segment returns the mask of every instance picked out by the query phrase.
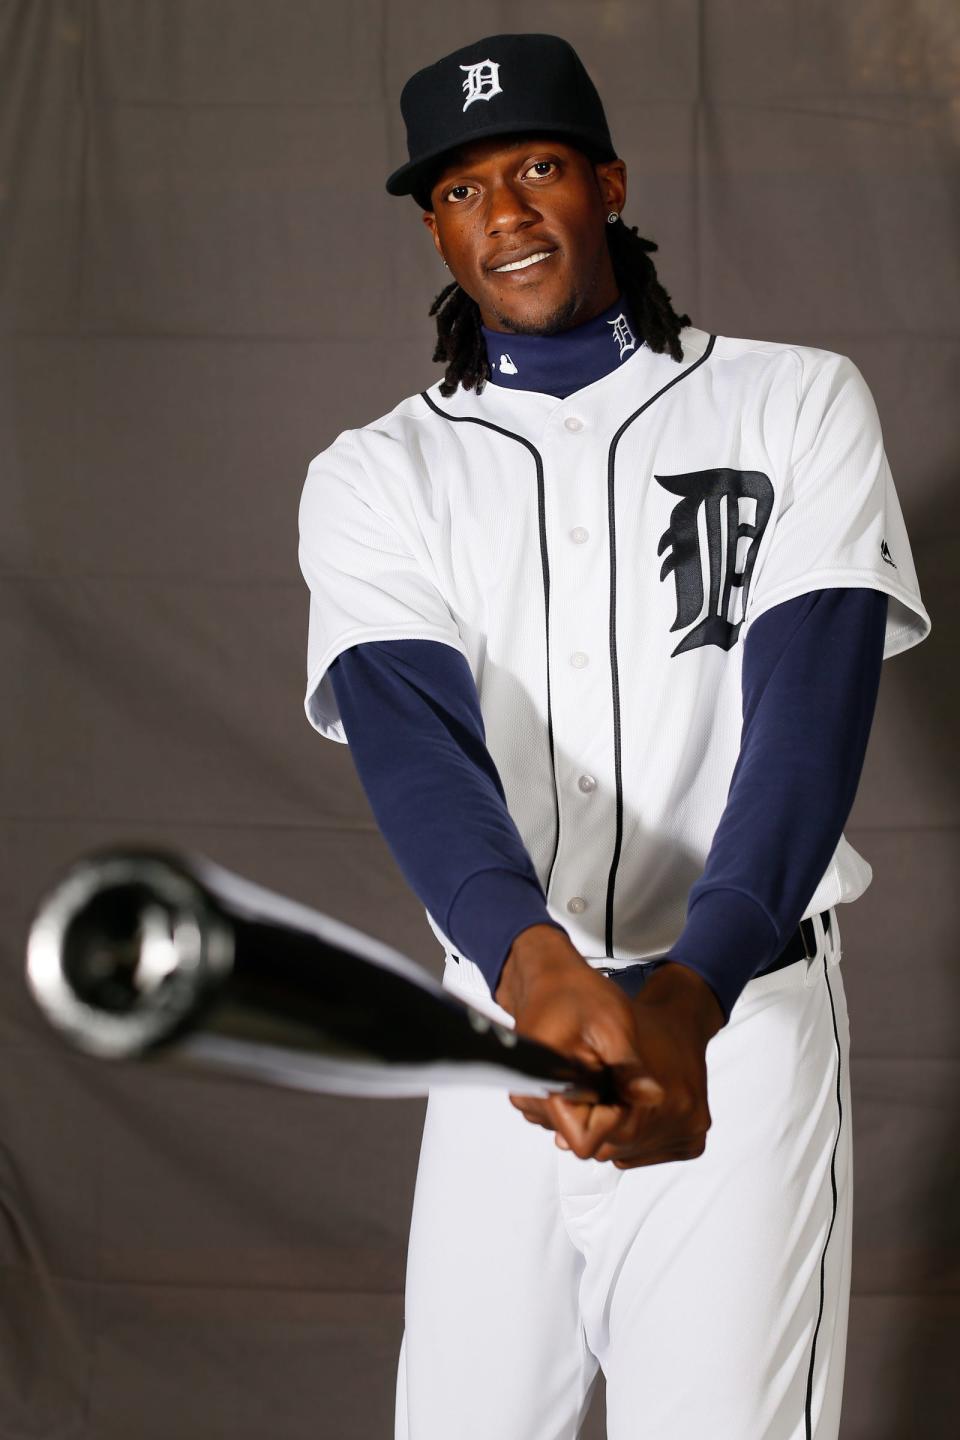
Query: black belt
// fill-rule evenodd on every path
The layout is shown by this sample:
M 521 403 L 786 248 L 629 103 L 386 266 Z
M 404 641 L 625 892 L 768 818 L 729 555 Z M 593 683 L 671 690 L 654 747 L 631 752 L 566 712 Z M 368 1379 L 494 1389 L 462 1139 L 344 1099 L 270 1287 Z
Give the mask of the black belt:
M 817 955 L 818 943 L 812 916 L 800 921 L 798 928 L 779 955 L 767 967 L 755 973 L 757 976 L 773 972 L 802 958 L 812 960 Z M 818 915 L 826 935 L 830 933 L 830 911 L 825 911 Z
M 812 916 L 800 921 L 798 927 L 786 945 L 773 961 L 761 970 L 755 973 L 754 978 L 774 972 L 803 958 L 811 960 L 816 956 L 818 949 L 817 937 Z M 601 972 L 614 977 L 621 974 L 626 970 L 636 971 L 641 967 L 655 967 L 667 961 L 658 959 L 621 967 L 597 967 Z M 830 933 L 830 912 L 826 911 L 819 914 L 825 934 Z
M 754 978 L 774 972 L 802 958 L 811 960 L 817 955 L 818 943 L 812 916 L 800 921 L 797 929 L 778 956 L 767 966 L 755 973 Z M 596 967 L 600 973 L 616 976 L 627 970 L 634 972 L 643 967 L 644 975 L 647 969 L 667 962 L 663 960 L 639 961 L 634 964 L 620 967 Z M 818 915 L 826 935 L 830 933 L 830 911 L 824 911 Z M 451 952 L 453 959 L 459 964 L 460 956 Z

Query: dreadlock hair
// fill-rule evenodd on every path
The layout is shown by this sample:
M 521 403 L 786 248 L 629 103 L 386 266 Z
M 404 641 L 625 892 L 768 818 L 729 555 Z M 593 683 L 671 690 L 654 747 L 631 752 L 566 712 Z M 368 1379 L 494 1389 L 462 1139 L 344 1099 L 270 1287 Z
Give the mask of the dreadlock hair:
M 668 352 L 677 363 L 684 359 L 678 333 L 682 327 L 691 323 L 688 314 L 678 315 L 672 307 L 670 297 L 658 279 L 655 266 L 649 255 L 658 249 L 657 243 L 639 236 L 636 226 L 627 227 L 621 218 L 605 228 L 615 277 L 642 339 L 654 353 Z M 481 393 L 491 373 L 481 326 L 479 306 L 454 280 L 436 296 L 428 313 L 437 317 L 437 342 L 432 360 L 447 363 L 439 394 L 448 398 L 460 385 Z

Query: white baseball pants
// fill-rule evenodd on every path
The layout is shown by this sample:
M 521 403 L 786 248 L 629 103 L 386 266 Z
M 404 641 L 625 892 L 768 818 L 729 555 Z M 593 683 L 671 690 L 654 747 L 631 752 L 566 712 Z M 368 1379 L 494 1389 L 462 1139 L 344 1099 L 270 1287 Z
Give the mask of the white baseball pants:
M 749 982 L 706 1053 L 712 1125 L 701 1157 L 625 1170 L 556 1148 L 553 1133 L 526 1121 L 500 1090 L 438 1086 L 428 1098 L 409 1239 L 403 1340 L 398 1367 L 395 1440 L 575 1440 L 600 1367 L 606 1378 L 609 1440 L 838 1440 L 851 1272 L 852 1170 L 849 1032 L 835 911 L 827 936 L 817 918 L 818 955 Z M 478 969 L 448 957 L 443 984 L 508 1025 L 513 1018 L 493 1001 Z

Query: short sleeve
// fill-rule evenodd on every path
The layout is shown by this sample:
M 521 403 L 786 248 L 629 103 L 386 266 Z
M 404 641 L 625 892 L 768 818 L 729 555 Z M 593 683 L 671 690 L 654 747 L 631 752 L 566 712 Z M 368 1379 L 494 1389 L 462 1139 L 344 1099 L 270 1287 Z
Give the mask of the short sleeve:
M 348 743 L 328 673 L 331 663 L 344 650 L 361 642 L 406 638 L 429 639 L 449 644 L 467 656 L 456 621 L 425 565 L 402 536 L 396 520 L 371 503 L 359 449 L 348 430 L 309 464 L 299 508 L 299 564 L 310 593 L 307 650 L 307 681 L 304 706 L 308 720 L 324 737 Z
M 889 595 L 884 658 L 914 646 L 927 636 L 932 625 L 921 598 L 909 540 L 883 443 L 879 417 L 870 389 L 856 365 L 847 356 L 811 348 L 803 352 L 794 441 L 782 499 L 747 595 L 744 633 L 760 614 L 803 593 L 824 588 L 868 587 Z

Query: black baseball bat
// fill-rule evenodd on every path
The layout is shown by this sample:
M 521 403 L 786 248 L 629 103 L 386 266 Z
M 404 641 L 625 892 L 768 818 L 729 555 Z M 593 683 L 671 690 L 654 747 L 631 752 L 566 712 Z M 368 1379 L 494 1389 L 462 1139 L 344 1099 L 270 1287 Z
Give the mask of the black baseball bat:
M 26 972 L 29 990 L 47 1018 L 65 1039 L 88 1054 L 110 1060 L 158 1057 L 317 1092 L 378 1096 L 423 1095 L 434 1083 L 487 1084 L 521 1093 L 613 1102 L 618 1094 L 612 1070 L 588 1066 L 521 1035 L 452 995 L 405 955 L 350 926 L 233 873 L 202 855 L 137 845 L 96 850 L 77 858 L 39 900 L 28 935 Z

